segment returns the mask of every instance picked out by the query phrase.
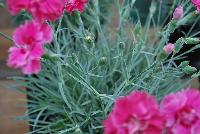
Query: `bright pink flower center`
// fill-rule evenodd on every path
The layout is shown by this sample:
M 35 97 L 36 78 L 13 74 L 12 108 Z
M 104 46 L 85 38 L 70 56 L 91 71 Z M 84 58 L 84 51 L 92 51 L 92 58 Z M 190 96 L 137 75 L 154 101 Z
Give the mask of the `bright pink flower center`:
M 189 128 L 198 120 L 198 116 L 196 115 L 194 110 L 192 108 L 188 107 L 186 107 L 182 108 L 179 112 L 176 113 L 176 118 L 178 122 L 184 126 Z
M 27 44 L 33 44 L 34 42 L 32 41 L 34 41 L 32 37 L 31 37 L 27 39 Z
M 128 134 L 143 134 L 148 127 L 148 123 L 144 120 L 144 121 L 136 119 L 138 118 L 133 117 L 131 118 L 130 118 L 128 122 L 123 124 L 122 127 L 126 129 L 127 133 Z
M 20 49 L 20 53 L 23 54 L 27 53 L 26 52 L 26 50 L 24 49 Z

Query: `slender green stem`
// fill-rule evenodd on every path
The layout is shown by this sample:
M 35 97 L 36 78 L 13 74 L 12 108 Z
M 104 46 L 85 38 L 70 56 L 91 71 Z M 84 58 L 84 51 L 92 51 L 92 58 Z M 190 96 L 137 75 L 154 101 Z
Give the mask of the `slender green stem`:
M 1 32 L 0 31 L 0 36 L 2 36 L 8 40 L 12 42 L 13 42 L 12 38 L 5 34 Z

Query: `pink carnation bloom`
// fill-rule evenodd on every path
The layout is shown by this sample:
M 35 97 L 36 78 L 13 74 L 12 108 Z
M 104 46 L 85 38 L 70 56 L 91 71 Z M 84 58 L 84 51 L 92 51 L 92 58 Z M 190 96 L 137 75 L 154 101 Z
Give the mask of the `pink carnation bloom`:
M 38 50 L 37 50 L 39 54 L 38 57 L 34 57 L 30 55 L 34 53 L 26 49 L 17 47 L 11 47 L 9 50 L 9 52 L 10 54 L 7 62 L 8 66 L 15 68 L 22 68 L 23 73 L 26 74 L 35 74 L 39 73 L 39 72 L 41 69 L 41 64 L 39 55 L 42 55 L 43 53 L 43 49 L 39 48 L 39 49 L 36 47 Z M 38 46 L 39 47 L 42 45 Z
M 18 27 L 14 33 L 13 38 L 15 45 L 9 49 L 9 57 L 7 63 L 8 66 L 15 68 L 22 68 L 23 73 L 28 74 L 35 74 L 39 72 L 41 68 L 40 59 L 44 52 L 42 44 L 46 43 L 50 43 L 52 39 L 52 35 L 53 31 L 52 31 L 51 27 L 46 24 L 40 24 L 35 21 L 27 21 L 25 24 Z
M 193 5 L 197 8 L 197 11 L 200 11 L 200 0 L 192 0 Z
M 37 43 L 37 44 L 50 43 L 52 41 L 53 37 L 53 31 L 51 27 L 45 23 L 41 24 L 35 21 L 26 21 L 25 24 L 24 24 L 17 28 L 15 32 L 14 31 L 13 40 L 15 41 L 16 45 L 29 45 L 29 46 L 33 45 Z
M 55 21 L 60 18 L 63 12 L 66 2 L 66 0 L 31 0 L 30 3 L 30 5 L 28 11 L 32 14 L 33 18 L 37 20 L 37 21 L 44 22 L 45 20 L 54 21 Z
M 28 61 L 26 65 L 22 68 L 23 73 L 26 74 L 36 74 L 40 72 L 41 68 L 41 63 L 40 59 L 32 59 Z
M 71 13 L 75 11 L 78 11 L 83 12 L 87 3 L 88 3 L 88 0 L 68 0 L 67 6 L 66 7 L 66 11 L 70 12 Z
M 158 105 L 156 101 L 153 97 L 149 95 L 145 92 L 133 91 L 130 95 L 122 97 L 116 100 L 113 110 L 110 114 L 108 118 L 103 122 L 104 128 L 104 134 L 156 134 L 162 134 L 162 132 L 164 128 L 165 121 L 164 117 L 160 114 Z
M 21 10 L 26 10 L 28 8 L 29 0 L 8 0 L 6 1 L 7 7 L 8 9 L 11 14 L 14 15 L 18 14 Z
M 175 93 L 165 96 L 161 104 L 161 111 L 165 116 L 166 120 L 167 134 L 200 134 L 200 93 L 198 90 L 192 89 L 187 89 L 187 90 L 176 93 Z

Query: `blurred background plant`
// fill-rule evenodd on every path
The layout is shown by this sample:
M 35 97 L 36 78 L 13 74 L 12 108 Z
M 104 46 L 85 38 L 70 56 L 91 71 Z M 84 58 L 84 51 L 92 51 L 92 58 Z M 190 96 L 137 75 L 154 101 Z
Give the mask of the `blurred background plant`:
M 182 60 L 180 65 L 176 63 L 176 60 L 184 59 L 184 55 L 199 48 L 199 40 L 192 38 L 197 32 L 191 33 L 192 29 L 182 36 L 175 40 L 175 51 L 169 56 L 163 51 L 163 47 L 170 41 L 170 35 L 179 27 L 188 23 L 192 24 L 191 29 L 196 25 L 199 17 L 193 14 L 194 9 L 190 1 L 181 0 L 169 1 L 167 2 L 163 0 L 155 1 L 150 1 L 128 0 L 124 1 L 112 0 L 95 0 L 89 2 L 86 11 L 82 14 L 75 12 L 72 14 L 64 14 L 58 22 L 51 24 L 54 29 L 54 40 L 50 45 L 46 46 L 46 55 L 42 58 L 43 66 L 42 70 L 39 74 L 25 77 L 12 77 L 18 84 L 11 87 L 28 95 L 28 110 L 25 116 L 17 118 L 29 121 L 31 128 L 31 133 L 60 133 L 58 134 L 70 133 L 79 134 L 84 133 L 97 134 L 103 132 L 102 121 L 108 116 L 115 98 L 129 93 L 133 90 L 144 90 L 160 99 L 167 94 L 181 89 L 188 86 L 192 79 L 199 76 L 199 72 L 186 61 Z M 184 8 L 184 18 L 179 21 L 171 20 L 171 16 L 176 6 L 181 4 Z M 16 21 L 20 23 L 30 16 L 26 13 L 21 13 Z M 193 47 L 183 53 L 178 53 L 184 45 L 189 45 Z M 20 86 L 25 86 L 28 90 L 21 89 Z M 189 75 L 193 77 L 182 78 L 186 75 Z
M 4 7 L 4 2 L 2 1 L 0 1 L 0 7 Z

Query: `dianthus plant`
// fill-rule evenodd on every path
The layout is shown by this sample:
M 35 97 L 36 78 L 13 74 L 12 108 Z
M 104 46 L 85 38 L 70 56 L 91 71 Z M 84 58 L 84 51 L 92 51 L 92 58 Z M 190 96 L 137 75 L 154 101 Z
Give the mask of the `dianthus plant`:
M 102 123 L 107 117 L 116 98 L 126 95 L 135 90 L 142 90 L 154 96 L 159 100 L 168 93 L 176 91 L 187 86 L 191 80 L 199 75 L 196 69 L 190 65 L 188 61 L 184 61 L 178 66 L 175 61 L 182 59 L 184 55 L 200 47 L 198 39 L 193 36 L 196 34 L 191 32 L 199 19 L 198 14 L 200 4 L 196 1 L 184 0 L 174 1 L 169 8 L 166 20 L 161 20 L 163 3 L 162 1 L 152 1 L 149 10 L 145 25 L 140 22 L 140 13 L 135 5 L 136 0 L 56 0 L 7 0 L 6 4 L 11 14 L 15 15 L 20 13 L 28 19 L 16 29 L 12 39 L 2 33 L 2 35 L 13 41 L 13 45 L 9 50 L 8 66 L 22 70 L 25 76 L 11 78 L 18 82 L 17 86 L 11 86 L 28 95 L 27 111 L 25 116 L 20 118 L 28 121 L 31 128 L 31 133 L 88 134 L 96 134 L 103 133 L 103 127 Z M 186 36 L 180 38 L 174 43 L 170 42 L 169 37 L 179 27 L 188 23 L 192 24 L 191 28 Z M 185 45 L 192 45 L 197 44 L 191 49 L 183 53 L 179 53 L 180 49 Z M 193 77 L 181 79 L 186 75 L 189 75 Z M 22 85 L 25 89 L 20 89 Z M 131 15 L 135 14 L 136 18 Z

